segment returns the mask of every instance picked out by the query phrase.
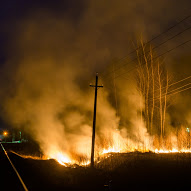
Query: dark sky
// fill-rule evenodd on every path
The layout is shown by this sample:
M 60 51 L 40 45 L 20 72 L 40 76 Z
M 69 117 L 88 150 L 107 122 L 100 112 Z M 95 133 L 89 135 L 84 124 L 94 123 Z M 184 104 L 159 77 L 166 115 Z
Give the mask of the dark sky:
M 27 0 L 29 1 L 20 0 L 16 1 L 12 0 L 7 1 L 1 2 L 0 11 L 0 50 L 1 60 L 5 59 L 9 48 L 13 42 L 12 40 L 15 36 L 17 32 L 20 32 L 22 21 L 34 17 L 35 12 L 47 12 L 55 18 L 66 20 L 69 22 L 74 23 L 74 27 L 78 27 L 79 22 L 84 19 L 82 15 L 89 15 L 89 21 L 91 24 L 86 28 L 97 28 L 103 34 L 103 38 L 107 39 L 107 34 L 112 37 L 107 40 L 110 40 L 116 38 L 116 42 L 121 43 L 122 39 L 120 37 L 126 34 L 132 37 L 132 33 L 136 33 L 143 32 L 149 40 L 167 28 L 173 25 L 191 12 L 191 3 L 189 0 L 177 1 L 171 0 L 167 1 L 163 0 L 161 1 L 157 0 L 155 1 L 147 0 L 143 1 L 137 0 L 132 3 L 127 3 L 127 1 L 121 0 L 117 2 L 115 1 L 107 1 L 96 3 L 91 3 L 94 1 L 82 0 L 57 0 L 53 1 L 37 0 Z M 127 7 L 127 11 L 121 10 L 117 10 L 123 7 Z M 121 55 L 115 50 L 116 54 L 114 57 L 120 57 Z M 113 44 L 110 44 L 106 39 L 107 46 L 113 47 Z M 112 21 L 109 18 L 107 21 L 107 13 L 108 17 L 113 14 Z M 123 31 L 125 31 L 122 33 L 116 30 L 116 28 Z M 91 16 L 89 10 L 93 12 Z M 141 28 L 142 26 L 142 31 L 137 31 Z M 116 15 L 112 13 L 116 11 Z M 99 19 L 103 19 L 100 23 Z M 105 22 L 103 26 L 101 22 Z M 94 18 L 97 17 L 98 21 Z M 138 24 L 140 28 L 136 26 Z M 112 29 L 115 32 L 111 32 Z M 122 55 L 125 54 L 125 50 Z M 123 40 L 125 40 L 126 36 Z
M 11 103 L 8 99 L 16 99 L 12 102 L 19 104 L 18 99 L 23 81 L 25 82 L 35 96 L 44 95 L 41 91 L 41 86 L 37 86 L 44 81 L 55 85 L 57 81 L 53 82 L 61 64 L 68 69 L 67 78 L 70 79 L 82 89 L 87 86 L 96 71 L 103 71 L 113 59 L 124 57 L 127 53 L 132 51 L 136 44 L 137 39 L 142 35 L 145 41 L 153 38 L 178 22 L 182 19 L 191 14 L 191 0 L 135 0 L 131 1 L 123 0 L 101 0 L 97 1 L 93 0 L 27 0 L 6 0 L 0 3 L 0 54 L 1 74 L 0 85 L 1 89 L 0 94 L 1 100 L 6 100 L 5 103 Z M 175 76 L 175 80 L 190 75 L 190 44 L 187 44 L 167 56 L 168 64 Z M 190 39 L 190 29 L 183 34 L 165 44 L 164 46 L 156 50 L 158 55 L 185 41 Z M 188 20 L 154 41 L 152 45 L 156 45 L 178 33 L 191 25 L 191 19 Z M 52 59 L 56 65 L 48 70 L 42 63 L 46 62 L 47 57 Z M 47 76 L 39 71 L 33 69 L 38 65 L 44 70 L 47 69 Z M 38 83 L 31 84 L 32 79 L 37 79 Z M 28 88 L 23 96 L 28 97 Z M 66 80 L 63 85 L 71 82 Z M 34 74 L 29 72 L 34 70 Z M 119 63 L 116 67 L 123 63 Z M 30 79 L 27 78 L 31 75 Z
M 83 1 L 83 0 L 79 1 L 71 0 L 58 0 L 54 1 L 48 0 L 49 1 L 39 0 L 27 0 L 29 1 L 21 0 L 16 1 L 12 0 L 8 0 L 0 3 L 0 57 L 1 63 L 4 62 L 7 55 L 6 53 L 11 45 L 11 39 L 15 37 L 14 36 L 20 26 L 19 27 L 19 22 L 26 19 L 34 12 L 38 10 L 47 11 L 48 11 L 54 15 L 54 17 L 60 18 L 66 18 L 72 21 L 77 21 L 80 16 L 83 12 L 84 7 L 85 5 Z

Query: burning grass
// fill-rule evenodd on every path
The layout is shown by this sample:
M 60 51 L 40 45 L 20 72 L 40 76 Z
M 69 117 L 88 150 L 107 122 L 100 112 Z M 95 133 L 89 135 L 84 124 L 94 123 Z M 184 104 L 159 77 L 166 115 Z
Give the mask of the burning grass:
M 191 153 L 190 144 L 190 132 L 185 131 L 185 132 L 181 129 L 176 137 L 172 134 L 166 137 L 162 138 L 158 136 L 147 136 L 141 139 L 145 141 L 133 141 L 130 139 L 123 138 L 118 131 L 113 133 L 110 139 L 103 141 L 103 144 L 97 143 L 95 150 L 95 163 L 98 168 L 102 166 L 106 166 L 110 165 L 112 168 L 119 164 L 123 163 L 123 157 L 124 153 L 134 154 L 138 153 L 142 153 L 167 154 L 172 154 Z M 76 165 L 86 167 L 90 165 L 90 152 L 86 152 L 80 153 L 73 151 L 69 151 L 67 152 L 52 143 L 51 147 L 47 147 L 46 153 L 42 153 L 39 147 L 33 145 L 33 146 L 27 143 L 23 143 L 19 144 L 12 144 L 10 148 L 8 146 L 9 144 L 6 145 L 9 150 L 23 158 L 30 158 L 36 160 L 45 160 L 54 159 L 60 164 L 66 167 L 72 166 L 75 167 Z M 119 162 L 113 159 L 113 155 L 115 159 L 118 156 L 120 156 Z M 86 149 L 78 149 L 84 151 L 90 149 Z
M 104 149 L 100 153 L 96 155 L 95 164 L 96 168 L 110 169 L 111 170 L 116 168 L 124 163 L 127 163 L 127 161 L 131 163 L 135 160 L 136 162 L 137 158 L 137 157 L 141 157 L 145 158 L 145 156 L 149 156 L 152 157 L 157 155 L 161 157 L 162 156 L 172 156 L 172 154 L 179 156 L 182 154 L 186 154 L 184 155 L 190 157 L 191 149 L 185 149 L 179 150 L 175 149 L 169 150 L 158 149 L 146 151 L 144 150 L 136 150 L 136 149 L 124 152 L 120 152 L 119 150 L 115 150 L 115 148 L 109 148 L 108 150 Z M 67 167 L 74 167 L 78 166 L 87 167 L 91 164 L 89 159 L 90 158 L 77 156 L 73 158 L 68 157 L 70 156 L 65 155 L 61 152 L 57 151 L 54 151 L 51 155 L 47 156 L 43 155 L 39 156 L 32 155 L 20 154 L 19 153 L 12 150 L 10 151 L 20 157 L 27 159 L 40 160 L 46 160 L 53 159 L 59 163 L 59 164 L 64 166 Z

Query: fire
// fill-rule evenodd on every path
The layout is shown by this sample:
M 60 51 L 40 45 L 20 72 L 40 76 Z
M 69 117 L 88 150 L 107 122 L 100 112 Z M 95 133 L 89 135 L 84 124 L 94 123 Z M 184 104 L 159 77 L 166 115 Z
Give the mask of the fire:
M 121 149 L 113 147 L 112 147 L 108 149 L 103 149 L 102 154 L 111 153 L 120 153 L 121 151 Z
M 90 160 L 85 161 L 81 162 L 78 161 L 70 158 L 69 156 L 61 152 L 55 152 L 54 154 L 49 157 L 54 159 L 60 164 L 67 167 L 67 166 L 71 166 L 75 164 L 82 166 L 86 166 L 90 164 Z
M 50 151 L 47 156 L 47 159 L 53 159 L 55 160 L 60 164 L 66 167 L 75 165 L 86 166 L 90 164 L 90 160 L 89 159 L 80 161 L 77 157 L 74 157 L 70 156 L 64 152 L 55 149 L 55 150 Z
M 89 166 L 90 164 L 90 160 L 88 159 L 80 162 L 76 159 L 74 159 L 63 152 L 59 150 L 54 150 L 50 152 L 49 155 L 40 157 L 33 156 L 27 155 L 19 154 L 13 151 L 11 152 L 23 158 L 29 158 L 35 160 L 46 160 L 53 159 L 59 163 L 59 164 L 64 166 L 67 167 L 75 167 L 75 165 L 84 166 Z M 167 149 L 146 149 L 148 150 L 142 149 L 138 149 L 132 145 L 132 148 L 128 150 L 124 151 L 124 148 L 119 148 L 114 146 L 116 145 L 113 145 L 113 146 L 106 149 L 105 147 L 101 152 L 100 151 L 99 158 L 95 156 L 95 160 L 97 163 L 101 162 L 102 159 L 107 158 L 111 156 L 110 153 L 124 153 L 124 152 L 128 153 L 137 151 L 142 153 L 149 152 L 149 151 L 158 154 L 179 153 L 191 153 L 191 149 L 183 149 L 179 150 L 175 148 L 169 150 Z
M 102 159 L 110 157 L 110 153 L 120 153 L 141 152 L 143 153 L 150 152 L 158 154 L 167 153 L 191 153 L 190 142 L 190 137 L 186 136 L 171 136 L 170 139 L 162 140 L 159 138 L 157 139 L 150 136 L 148 140 L 148 136 L 145 139 L 133 141 L 131 139 L 123 138 L 119 131 L 112 131 L 102 144 L 96 147 L 95 152 L 95 159 L 94 157 L 95 162 L 99 163 Z M 48 145 L 43 157 L 25 156 L 22 155 L 21 157 L 26 158 L 30 158 L 38 160 L 44 160 L 53 159 L 63 166 L 68 167 L 74 167 L 77 165 L 82 166 L 86 166 L 90 165 L 90 153 L 89 144 L 87 148 L 85 144 L 77 146 L 72 152 L 63 150 L 64 147 L 60 147 L 55 144 L 51 143 L 52 144 Z
M 57 160 L 61 165 L 67 166 L 67 165 L 72 163 L 72 160 L 67 156 L 60 152 L 56 153 L 51 156 L 50 157 Z
M 175 153 L 180 152 L 176 149 L 169 150 L 159 149 L 161 150 L 155 149 L 154 152 L 157 153 Z
M 175 149 L 170 150 L 160 149 L 161 150 L 155 149 L 154 152 L 157 153 L 190 153 L 191 151 L 190 149 L 184 149 L 180 150 L 173 148 Z
M 68 154 L 62 152 L 62 151 L 55 149 L 52 150 L 51 149 L 47 156 L 47 159 L 54 159 L 60 164 L 64 166 L 67 166 L 75 162 L 67 155 Z

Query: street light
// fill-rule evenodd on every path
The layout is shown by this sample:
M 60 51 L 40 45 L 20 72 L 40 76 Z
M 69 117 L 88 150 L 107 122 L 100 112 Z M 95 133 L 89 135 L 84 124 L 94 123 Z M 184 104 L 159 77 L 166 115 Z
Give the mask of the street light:
M 8 132 L 6 131 L 4 131 L 3 134 L 5 138 L 5 142 L 7 142 L 7 138 Z
M 5 136 L 7 136 L 8 133 L 6 131 L 2 134 Z

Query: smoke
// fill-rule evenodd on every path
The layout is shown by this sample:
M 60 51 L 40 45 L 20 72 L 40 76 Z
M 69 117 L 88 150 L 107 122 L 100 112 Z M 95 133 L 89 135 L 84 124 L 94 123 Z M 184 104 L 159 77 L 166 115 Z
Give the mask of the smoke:
M 82 1 L 77 9 L 74 3 L 68 4 L 64 1 L 64 7 L 60 0 L 56 7 L 49 5 L 44 8 L 38 3 L 33 5 L 31 9 L 27 8 L 26 12 L 22 18 L 14 18 L 8 22 L 12 23 L 7 34 L 10 39 L 5 49 L 7 57 L 5 64 L 1 68 L 1 97 L 3 110 L 2 115 L 5 120 L 15 127 L 25 126 L 26 130 L 39 144 L 45 155 L 55 150 L 61 151 L 69 156 L 78 155 L 89 155 L 90 151 L 94 95 L 94 89 L 89 87 L 89 82 L 95 83 L 93 77 L 96 71 L 101 71 L 106 68 L 114 57 L 120 57 L 124 55 L 132 48 L 137 36 L 141 33 L 147 39 L 153 36 L 162 30 L 175 15 L 182 12 L 173 3 L 173 1 L 156 1 L 151 3 L 150 0 L 122 1 Z M 126 145 L 129 141 L 141 142 L 144 146 L 148 140 L 148 134 L 143 121 L 139 119 L 139 111 L 143 109 L 144 105 L 144 101 L 137 91 L 136 84 L 132 81 L 119 80 L 117 84 L 117 97 L 119 103 L 118 108 L 115 107 L 113 93 L 107 86 L 102 90 L 98 90 L 97 131 L 96 141 L 97 145 L 102 145 L 106 142 L 114 142 L 117 135 L 121 145 L 122 144 Z M 169 11 L 166 16 L 161 16 L 161 10 Z M 126 119 L 125 125 L 120 127 L 121 119 Z M 117 110 L 123 111 L 123 109 L 127 110 L 117 115 Z M 127 96 L 121 96 L 118 93 L 122 94 Z M 173 5 L 174 9 L 169 9 Z

